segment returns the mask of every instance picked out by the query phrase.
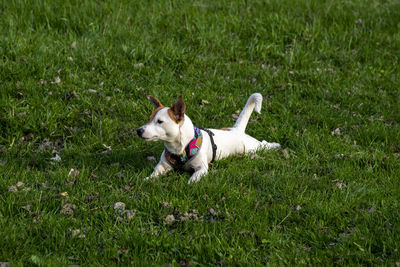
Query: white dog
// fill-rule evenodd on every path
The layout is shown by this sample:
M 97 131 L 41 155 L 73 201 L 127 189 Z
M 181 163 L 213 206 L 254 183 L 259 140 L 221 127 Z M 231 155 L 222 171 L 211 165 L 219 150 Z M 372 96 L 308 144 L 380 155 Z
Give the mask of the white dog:
M 155 109 L 151 115 L 148 123 L 137 130 L 138 136 L 147 141 L 156 141 L 161 140 L 164 142 L 165 148 L 158 163 L 150 177 L 145 179 L 157 177 L 173 169 L 181 169 L 187 171 L 194 171 L 188 183 L 196 182 L 200 181 L 201 177 L 207 174 L 209 164 L 216 160 L 232 155 L 242 153 L 246 153 L 262 149 L 277 149 L 281 146 L 277 143 L 269 143 L 265 141 L 261 142 L 250 136 L 244 132 L 253 109 L 260 113 L 262 101 L 262 95 L 258 93 L 254 93 L 249 98 L 237 121 L 232 128 L 215 129 L 206 129 L 194 126 L 190 118 L 185 114 L 186 106 L 181 97 L 175 102 L 171 108 L 163 106 L 157 98 L 151 96 L 149 99 L 153 104 Z

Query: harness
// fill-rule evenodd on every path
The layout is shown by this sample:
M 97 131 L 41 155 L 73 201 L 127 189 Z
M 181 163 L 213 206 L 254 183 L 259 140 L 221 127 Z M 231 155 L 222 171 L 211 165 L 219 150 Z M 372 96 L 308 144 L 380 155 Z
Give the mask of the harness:
M 165 155 L 164 153 L 166 159 L 171 166 L 175 169 L 181 169 L 190 161 L 196 156 L 202 145 L 203 141 L 203 137 L 201 131 L 202 130 L 208 133 L 212 146 L 213 153 L 213 157 L 211 163 L 214 162 L 216 154 L 217 147 L 214 141 L 213 137 L 214 133 L 209 130 L 202 127 L 194 127 L 194 137 L 185 148 L 182 154 L 178 155 L 172 153 L 166 148 L 164 149 Z
M 215 159 L 216 155 L 217 145 L 215 144 L 213 136 L 214 136 L 214 133 L 212 132 L 208 129 L 201 127 L 197 127 L 200 129 L 208 133 L 208 135 L 209 135 L 212 146 L 213 155 L 212 159 L 210 163 L 213 163 Z

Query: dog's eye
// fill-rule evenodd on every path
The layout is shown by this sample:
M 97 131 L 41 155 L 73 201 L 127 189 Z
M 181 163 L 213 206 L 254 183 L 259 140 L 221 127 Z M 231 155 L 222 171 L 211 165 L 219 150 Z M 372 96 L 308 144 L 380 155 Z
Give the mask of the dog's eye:
M 158 119 L 157 122 L 158 124 L 162 124 L 164 122 L 162 120 Z

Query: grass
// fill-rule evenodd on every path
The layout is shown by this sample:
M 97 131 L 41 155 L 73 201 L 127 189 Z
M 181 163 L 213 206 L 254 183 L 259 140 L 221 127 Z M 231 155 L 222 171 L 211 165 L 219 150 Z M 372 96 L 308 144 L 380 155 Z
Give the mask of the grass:
M 399 58 L 400 54 L 400 6 L 398 1 L 335 0 L 325 1 L 256 0 L 252 1 L 47 1 L 11 0 L 0 3 L 0 261 L 21 265 L 107 265 L 111 264 L 234 265 L 348 265 L 399 265 L 400 259 L 400 158 Z M 158 159 L 163 147 L 162 143 L 146 143 L 135 136 L 134 130 L 145 123 L 153 107 L 145 97 L 154 94 L 166 105 L 171 105 L 178 95 L 183 95 L 188 107 L 186 112 L 197 125 L 214 128 L 233 125 L 232 114 L 243 107 L 249 95 L 259 91 L 265 98 L 262 115 L 253 114 L 247 132 L 256 138 L 280 143 L 286 151 L 261 152 L 255 157 L 241 156 L 225 159 L 214 164 L 209 175 L 198 184 L 188 186 L 189 173 L 172 173 L 153 183 L 143 181 L 156 164 L 147 157 L 153 156 Z M 125 202 L 126 209 L 136 212 L 132 218 L 113 208 L 115 202 Z M 177 220 L 170 224 L 165 223 L 167 216 L 173 214 Z M 65 204 L 76 205 L 67 215 Z M 60 163 L 50 160 L 57 154 L 61 157 Z M 80 171 L 69 176 L 71 167 Z

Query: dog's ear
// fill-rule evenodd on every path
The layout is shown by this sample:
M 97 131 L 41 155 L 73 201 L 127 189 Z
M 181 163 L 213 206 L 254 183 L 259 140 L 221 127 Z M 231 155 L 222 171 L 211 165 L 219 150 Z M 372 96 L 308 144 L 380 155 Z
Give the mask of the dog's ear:
M 148 98 L 151 103 L 152 101 L 152 103 L 154 107 L 154 109 L 156 109 L 160 107 L 164 107 L 163 106 L 158 98 L 157 98 L 153 96 L 149 96 Z
M 172 112 L 172 114 L 174 118 L 173 119 L 178 123 L 184 119 L 184 115 L 186 108 L 186 106 L 184 102 L 183 101 L 182 96 L 180 96 L 170 109 L 170 116 Z

